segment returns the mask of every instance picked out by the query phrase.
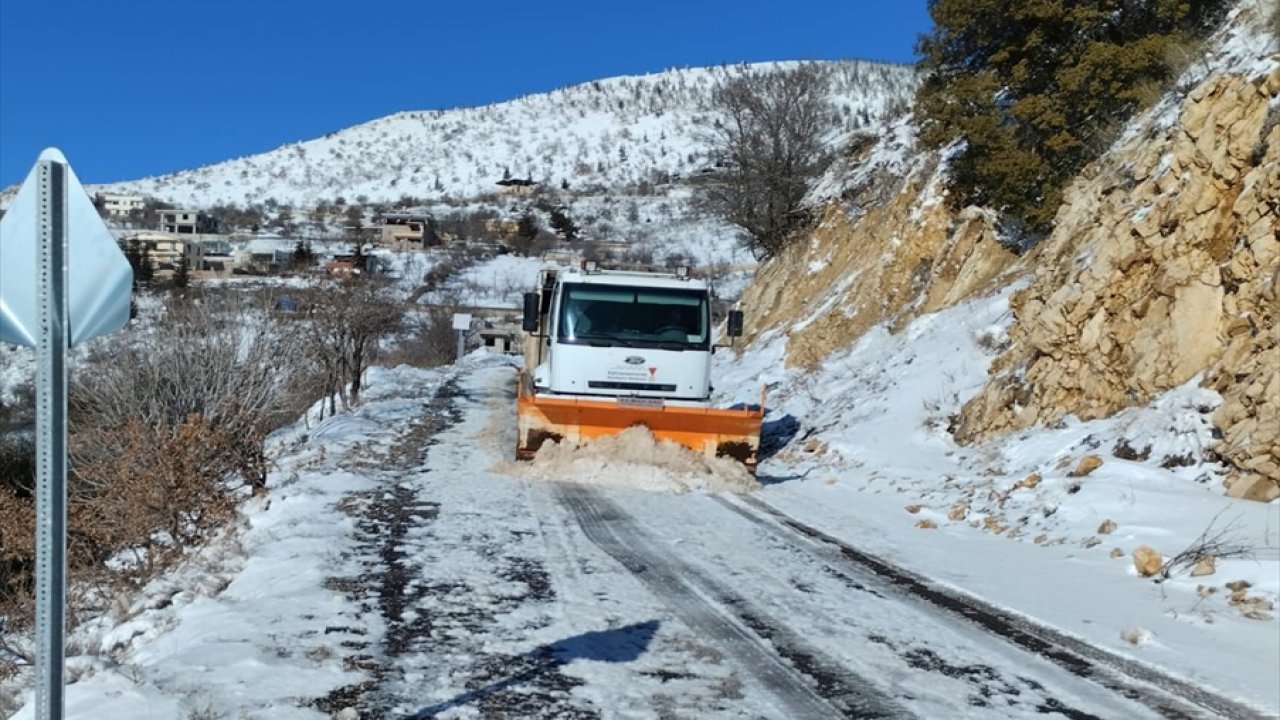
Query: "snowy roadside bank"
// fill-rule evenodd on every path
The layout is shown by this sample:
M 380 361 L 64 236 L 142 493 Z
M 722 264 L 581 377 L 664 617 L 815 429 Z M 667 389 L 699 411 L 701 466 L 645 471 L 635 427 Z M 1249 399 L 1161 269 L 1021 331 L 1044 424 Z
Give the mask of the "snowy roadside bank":
M 229 528 L 225 538 L 156 580 L 112 615 L 88 622 L 70 635 L 68 648 L 67 718 L 162 720 L 190 717 L 266 717 L 290 720 L 328 717 L 305 704 L 311 699 L 364 677 L 358 668 L 344 662 L 343 635 L 333 629 L 351 625 L 359 606 L 326 585 L 329 577 L 353 571 L 353 520 L 338 508 L 343 497 L 375 488 L 376 476 L 363 461 L 389 450 L 403 428 L 399 426 L 444 379 L 442 371 L 371 369 L 366 403 L 351 412 L 331 417 L 307 431 L 301 422 L 274 435 L 271 442 L 275 465 L 269 477 L 269 494 L 244 505 L 238 526 Z M 14 716 L 15 720 L 33 717 L 30 703 Z
M 895 336 L 878 328 L 809 375 L 781 368 L 785 338 L 767 339 L 739 358 L 718 354 L 722 402 L 746 401 L 765 383 L 770 387 L 766 425 L 775 455 L 761 463 L 762 500 L 857 547 L 1136 660 L 1163 668 L 1274 713 L 1280 710 L 1280 638 L 1273 608 L 1280 591 L 1280 506 L 1225 498 L 1213 466 L 1203 460 L 1216 396 L 1191 384 L 1160 397 L 1150 406 L 1094 422 L 1069 421 L 1059 428 L 1030 430 L 975 447 L 958 447 L 945 431 L 949 415 L 984 382 L 991 349 L 1003 341 L 1008 296 L 1002 295 L 920 318 Z M 1220 558 L 1212 575 L 1191 576 L 1192 564 L 1170 567 L 1170 578 L 1142 578 L 1135 569 L 1133 552 L 1143 545 L 1158 549 L 1166 560 L 1196 544 L 1206 530 L 1249 550 L 1250 557 Z M 1102 462 L 1092 470 L 1080 466 L 1091 455 Z

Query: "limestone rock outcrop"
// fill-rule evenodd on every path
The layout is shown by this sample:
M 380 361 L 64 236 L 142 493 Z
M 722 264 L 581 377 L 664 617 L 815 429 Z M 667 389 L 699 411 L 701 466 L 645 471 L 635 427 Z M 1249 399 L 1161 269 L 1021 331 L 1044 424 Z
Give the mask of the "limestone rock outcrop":
M 960 413 L 957 438 L 967 442 L 1005 431 L 1053 422 L 1071 413 L 1083 419 L 1103 417 L 1146 401 L 1203 373 L 1205 382 L 1224 397 L 1213 419 L 1223 435 L 1215 450 L 1234 469 L 1227 482 L 1230 495 L 1268 501 L 1280 493 L 1280 130 L 1280 63 L 1263 75 L 1225 74 L 1208 78 L 1184 97 L 1176 121 L 1164 127 L 1154 120 L 1084 172 L 1069 189 L 1051 235 L 1027 257 L 1034 274 L 1030 285 L 1015 295 L 1011 348 L 993 364 L 991 381 Z
M 1050 235 L 1023 257 L 1016 257 L 999 242 L 994 214 L 975 207 L 956 212 L 945 203 L 945 154 L 918 151 L 907 123 L 844 158 L 847 180 L 822 210 L 821 223 L 810 235 L 761 269 L 741 300 L 753 318 L 754 337 L 786 334 L 786 365 L 810 369 L 881 322 L 897 330 L 913 319 L 1018 281 L 1026 285 L 1012 296 L 1008 345 L 991 365 L 989 383 L 953 419 L 952 429 L 960 442 L 974 442 L 1031 426 L 1054 424 L 1070 414 L 1085 420 L 1107 417 L 1197 378 L 1222 396 L 1212 420 L 1221 437 L 1212 450 L 1228 469 L 1225 488 L 1231 496 L 1266 501 L 1280 497 L 1280 58 L 1268 30 L 1246 42 L 1222 40 L 1218 63 L 1134 122 L 1108 152 L 1084 170 L 1067 189 Z M 1256 8 L 1238 14 L 1237 29 L 1261 22 Z
M 861 185 L 826 207 L 824 217 L 807 241 L 795 244 L 784 255 L 761 269 L 741 300 L 752 311 L 753 332 L 748 341 L 773 330 L 788 333 L 786 365 L 811 368 L 835 350 L 846 347 L 873 326 L 888 320 L 900 326 L 919 314 L 940 310 L 995 287 L 995 279 L 1008 271 L 1018 258 L 998 242 L 992 214 L 973 208 L 958 213 L 949 209 L 938 194 L 942 182 L 937 155 L 919 157 L 905 178 L 886 172 L 871 172 Z

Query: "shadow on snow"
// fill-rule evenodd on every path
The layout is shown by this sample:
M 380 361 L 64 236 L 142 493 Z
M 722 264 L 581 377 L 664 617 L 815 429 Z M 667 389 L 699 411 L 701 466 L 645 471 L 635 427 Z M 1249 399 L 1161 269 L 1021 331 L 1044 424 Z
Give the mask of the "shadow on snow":
M 476 689 L 468 691 L 446 701 L 418 710 L 407 720 L 421 720 L 432 717 L 449 709 L 471 705 L 518 685 L 558 671 L 559 668 L 578 660 L 614 663 L 634 662 L 647 651 L 660 624 L 656 619 L 610 630 L 588 632 L 573 636 L 549 645 L 539 646 L 521 658 L 532 665 L 526 669 Z

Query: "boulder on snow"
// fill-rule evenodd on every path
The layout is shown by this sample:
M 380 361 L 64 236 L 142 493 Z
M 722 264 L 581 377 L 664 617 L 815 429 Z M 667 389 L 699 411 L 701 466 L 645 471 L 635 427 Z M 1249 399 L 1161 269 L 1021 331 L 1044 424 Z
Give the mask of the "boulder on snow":
M 1130 627 L 1122 630 L 1121 635 L 1122 639 L 1134 645 L 1144 645 L 1151 641 L 1152 637 L 1151 632 L 1141 627 Z
M 1039 485 L 1042 480 L 1042 476 L 1037 473 L 1032 473 L 1017 483 L 1016 487 L 1021 488 L 1032 489 Z
M 1146 545 L 1141 545 L 1133 551 L 1132 555 L 1135 568 L 1142 577 L 1150 577 L 1155 575 L 1159 572 L 1163 565 L 1163 557 L 1158 551 L 1151 547 Z
M 1199 577 L 1213 574 L 1216 570 L 1216 558 L 1211 555 L 1205 555 L 1198 558 L 1190 574 L 1193 577 Z
M 915 527 L 923 529 L 933 529 L 937 528 L 937 524 L 933 520 L 927 519 L 922 519 L 916 522 Z
M 1074 470 L 1068 475 L 1071 477 L 1083 477 L 1089 475 L 1098 468 L 1102 466 L 1103 462 L 1099 455 L 1088 455 L 1081 459 Z
M 948 518 L 953 521 L 961 521 L 966 518 L 968 510 L 967 504 L 961 503 L 952 507 L 948 513 Z
M 1096 532 L 1100 535 L 1108 535 L 1115 531 L 1117 525 L 1112 519 L 1105 519 L 1099 526 Z

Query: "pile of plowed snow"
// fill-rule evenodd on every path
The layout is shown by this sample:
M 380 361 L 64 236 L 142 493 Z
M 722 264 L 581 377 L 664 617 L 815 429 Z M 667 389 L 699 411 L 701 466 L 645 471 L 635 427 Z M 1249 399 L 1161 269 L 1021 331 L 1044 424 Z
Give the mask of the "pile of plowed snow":
M 544 444 L 533 461 L 519 466 L 519 474 L 545 479 L 587 484 L 621 486 L 654 491 L 681 493 L 692 492 L 752 492 L 760 487 L 758 481 L 738 463 L 728 458 L 708 458 L 674 442 L 656 439 L 647 428 L 637 426 L 582 446 L 550 442 Z

